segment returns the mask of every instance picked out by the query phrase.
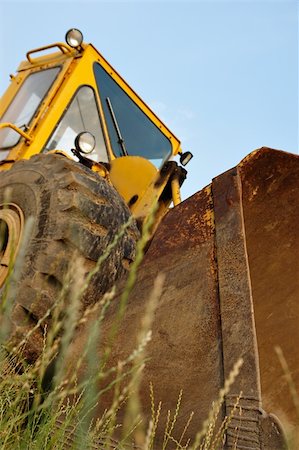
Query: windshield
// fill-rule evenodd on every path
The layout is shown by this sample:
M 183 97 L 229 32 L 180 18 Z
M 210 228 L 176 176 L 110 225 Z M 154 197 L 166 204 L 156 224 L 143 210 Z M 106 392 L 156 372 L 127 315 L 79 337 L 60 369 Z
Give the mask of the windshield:
M 125 92 L 102 67 L 99 63 L 94 63 L 94 72 L 107 124 L 111 144 L 113 151 L 116 156 L 130 155 L 141 156 L 151 161 L 158 168 L 170 154 L 172 150 L 171 143 L 163 133 L 159 129 Z
M 94 92 L 92 88 L 88 86 L 81 86 L 68 106 L 62 118 L 59 122 L 57 127 L 45 147 L 44 151 L 48 151 L 57 149 L 63 151 L 73 157 L 74 156 L 71 150 L 74 148 L 74 142 L 76 137 L 80 132 L 87 131 L 94 135 L 96 142 L 96 146 L 92 153 L 88 155 L 88 158 L 98 162 L 108 162 L 108 158 L 97 107 Z
M 35 113 L 52 85 L 60 69 L 60 67 L 53 68 L 33 73 L 28 76 L 22 85 L 6 111 L 0 120 L 1 123 L 9 122 L 24 130 L 26 130 Z M 6 149 L 12 147 L 17 144 L 20 138 L 19 134 L 13 130 L 8 128 L 0 129 L 0 149 Z

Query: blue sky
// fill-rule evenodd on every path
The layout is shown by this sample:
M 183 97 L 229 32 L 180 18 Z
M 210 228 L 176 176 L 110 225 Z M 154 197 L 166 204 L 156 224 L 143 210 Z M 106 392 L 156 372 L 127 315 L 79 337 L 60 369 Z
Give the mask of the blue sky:
M 263 145 L 298 153 L 298 4 L 296 0 L 232 1 L 134 1 L 48 2 L 6 1 L 0 0 L 0 91 L 2 95 L 8 83 L 8 74 L 14 72 L 28 50 L 46 44 L 64 40 L 65 31 L 73 27 L 81 29 L 87 42 L 92 42 L 180 139 L 184 150 L 189 150 L 195 155 L 188 167 L 189 173 L 183 189 L 183 196 L 187 197 L 209 183 L 212 178 L 235 165 L 252 150 Z

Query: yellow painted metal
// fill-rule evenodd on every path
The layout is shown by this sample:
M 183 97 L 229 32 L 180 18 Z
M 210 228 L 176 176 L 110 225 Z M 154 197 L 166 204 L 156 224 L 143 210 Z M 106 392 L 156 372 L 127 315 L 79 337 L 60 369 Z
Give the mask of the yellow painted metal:
M 174 176 L 171 181 L 171 183 L 172 197 L 174 206 L 177 206 L 180 202 L 181 204 L 180 186 L 179 181 L 177 176 Z
M 109 172 L 103 164 L 95 162 L 92 166 L 91 169 L 92 171 L 97 173 L 102 177 L 106 179 L 110 184 L 112 184 L 110 179 L 110 175 Z
M 22 61 L 19 65 L 17 70 L 19 74 L 25 71 L 30 70 L 34 68 L 44 68 L 48 65 L 53 63 L 56 65 L 64 64 L 65 61 L 72 59 L 75 57 L 79 59 L 80 55 L 75 49 L 71 49 L 69 53 L 56 52 L 54 53 L 42 55 L 31 59 L 32 63 L 27 60 Z
M 157 228 L 160 222 L 168 210 L 171 203 L 172 199 L 171 195 L 162 196 L 163 192 L 167 189 L 167 185 L 169 182 L 171 177 L 170 173 L 165 176 L 161 179 L 159 172 L 156 177 L 152 180 L 148 187 L 140 199 L 139 202 L 132 206 L 131 209 L 132 213 L 137 220 L 141 223 L 147 218 L 149 213 L 152 209 L 155 204 L 158 204 L 158 207 L 155 213 L 155 218 L 154 223 L 152 227 L 151 232 L 153 234 Z
M 155 229 L 164 215 L 167 211 L 172 200 L 171 195 L 165 196 L 162 200 L 161 196 L 169 181 L 171 174 L 167 173 L 162 176 L 159 170 L 149 161 L 141 157 L 135 156 L 123 156 L 112 161 L 109 175 L 111 182 L 127 203 L 134 217 L 141 222 L 146 218 L 154 203 L 158 201 L 159 206 L 155 216 Z
M 21 129 L 15 125 L 11 123 L 0 123 L 0 129 L 6 128 L 10 128 L 17 132 L 19 134 L 26 139 L 24 140 L 30 142 L 32 141 L 32 137 L 26 133 Z
M 117 158 L 111 161 L 110 174 L 110 178 L 112 183 L 118 192 L 120 192 L 125 201 L 129 204 L 132 203 L 131 207 L 132 211 L 135 211 L 140 201 L 151 184 L 156 178 L 158 171 L 154 165 L 150 161 L 138 156 L 126 156 L 124 157 Z
M 30 57 L 34 53 L 42 52 L 42 51 L 57 47 L 60 49 L 63 54 L 66 54 L 71 52 L 71 50 L 69 46 L 64 43 L 54 43 L 56 44 L 52 44 L 45 46 L 44 46 L 31 50 L 27 52 L 26 56 L 30 64 L 31 64 L 36 61 Z M 38 60 L 38 58 L 34 58 L 37 60 Z
M 70 155 L 65 152 L 61 150 L 51 150 L 47 153 L 50 154 L 58 154 L 63 156 L 71 160 L 73 160 L 73 159 Z

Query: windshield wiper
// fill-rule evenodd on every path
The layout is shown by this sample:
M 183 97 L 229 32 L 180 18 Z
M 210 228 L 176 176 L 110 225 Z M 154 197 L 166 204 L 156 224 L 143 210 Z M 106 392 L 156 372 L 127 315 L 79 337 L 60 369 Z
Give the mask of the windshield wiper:
M 109 97 L 107 97 L 106 100 L 108 107 L 112 120 L 118 139 L 118 142 L 121 148 L 123 156 L 128 156 L 127 150 L 126 149 L 124 140 L 121 134 L 121 133 L 115 114 L 113 109 L 112 104 Z

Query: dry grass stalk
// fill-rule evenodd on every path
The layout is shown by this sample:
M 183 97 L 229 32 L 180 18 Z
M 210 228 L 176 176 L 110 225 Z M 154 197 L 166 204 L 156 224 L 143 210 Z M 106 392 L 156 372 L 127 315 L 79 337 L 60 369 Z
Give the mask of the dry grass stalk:
M 215 428 L 220 410 L 224 401 L 224 398 L 230 390 L 231 387 L 239 373 L 241 367 L 244 361 L 240 358 L 235 364 L 228 377 L 226 381 L 225 379 L 224 387 L 219 391 L 219 395 L 217 401 L 213 403 L 212 407 L 209 412 L 208 418 L 204 422 L 201 431 L 196 435 L 195 440 L 191 448 L 193 450 L 198 450 L 196 449 L 205 450 L 212 450 L 211 446 L 213 433 L 212 432 Z
M 289 426 L 286 432 L 286 436 L 288 443 L 288 450 L 297 450 L 299 447 L 299 393 L 297 392 L 293 378 L 287 362 L 282 351 L 281 347 L 277 346 L 276 345 L 275 350 L 284 374 L 284 376 L 287 382 L 292 401 L 295 407 L 297 419 L 297 426 Z
M 110 341 L 111 345 L 100 362 L 94 358 L 96 345 L 100 337 L 101 327 L 108 307 L 114 296 L 114 290 L 104 296 L 98 304 L 90 307 L 79 317 L 81 295 L 83 295 L 94 271 L 85 278 L 79 264 L 71 267 L 60 296 L 56 303 L 38 322 L 35 327 L 40 327 L 51 314 L 53 326 L 44 332 L 44 350 L 39 360 L 32 366 L 24 367 L 23 374 L 17 374 L 15 370 L 16 358 L 21 358 L 22 347 L 33 334 L 32 329 L 14 349 L 13 357 L 9 358 L 0 351 L 0 447 L 9 450 L 52 448 L 74 448 L 133 449 L 131 441 L 136 442 L 142 450 L 153 450 L 162 409 L 161 401 L 155 407 L 154 388 L 150 385 L 151 418 L 148 424 L 144 423 L 139 396 L 143 370 L 146 358 L 146 348 L 151 338 L 151 330 L 155 312 L 163 287 L 163 275 L 157 278 L 143 318 L 141 322 L 135 349 L 124 361 L 119 361 L 117 365 L 108 369 L 106 365 L 120 322 L 124 315 L 128 298 L 136 279 L 137 269 L 141 261 L 146 243 L 150 234 L 151 220 L 145 225 L 143 236 L 138 246 L 136 260 L 132 267 L 128 282 L 122 296 L 114 330 Z M 173 416 L 168 410 L 162 449 L 191 450 L 217 450 L 223 443 L 223 436 L 238 405 L 238 399 L 229 417 L 225 418 L 217 429 L 218 418 L 225 396 L 238 375 L 242 363 L 240 359 L 235 365 L 201 429 L 192 444 L 186 436 L 194 413 L 191 413 L 179 437 L 174 436 L 182 400 L 182 392 L 180 392 Z M 67 376 L 64 362 L 77 327 L 86 323 L 90 316 L 96 316 L 90 328 L 87 344 L 83 353 L 75 365 L 73 373 Z M 7 335 L 10 311 L 21 265 L 24 257 L 25 247 L 21 247 L 15 269 L 11 273 L 4 291 L 6 298 L 2 312 L 1 339 Z M 46 369 L 57 353 L 60 353 L 53 390 L 45 398 L 42 388 L 42 380 Z M 107 390 L 113 390 L 113 400 L 109 409 L 94 424 L 93 413 L 98 401 Z M 293 383 L 291 375 L 280 348 L 276 350 L 289 385 L 299 418 L 299 399 Z M 83 361 L 87 361 L 88 370 L 84 380 L 79 380 L 78 373 Z M 114 380 L 100 390 L 97 389 L 97 381 L 107 379 L 112 375 Z M 122 431 L 122 440 L 116 446 L 112 438 L 121 425 Z M 122 424 L 117 423 L 119 410 L 126 408 L 126 415 Z M 95 266 L 97 271 L 105 257 L 109 256 L 109 248 Z M 296 445 L 298 434 L 292 438 L 293 450 L 297 449 Z M 25 240 L 30 232 L 30 221 L 25 230 Z M 71 293 L 72 302 L 66 303 L 66 293 Z M 65 314 L 61 314 L 65 307 Z

